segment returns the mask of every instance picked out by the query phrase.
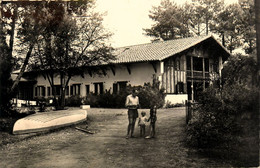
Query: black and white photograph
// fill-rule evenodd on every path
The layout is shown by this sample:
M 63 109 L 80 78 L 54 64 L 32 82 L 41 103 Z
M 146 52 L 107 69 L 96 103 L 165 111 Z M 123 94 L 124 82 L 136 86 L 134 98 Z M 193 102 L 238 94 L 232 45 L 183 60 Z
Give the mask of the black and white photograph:
M 260 159 L 259 151 L 260 71 L 260 1 L 256 0 L 30 0 L 0 0 L 0 168 L 146 168 L 259 167 Z

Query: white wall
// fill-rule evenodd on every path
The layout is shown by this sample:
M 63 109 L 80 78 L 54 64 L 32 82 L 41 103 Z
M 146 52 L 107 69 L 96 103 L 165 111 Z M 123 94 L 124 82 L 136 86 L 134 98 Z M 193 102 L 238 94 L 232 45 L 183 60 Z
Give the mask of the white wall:
M 131 74 L 129 74 L 127 69 L 125 65 L 115 65 L 115 76 L 110 69 L 109 71 L 108 69 L 106 76 L 93 73 L 92 78 L 86 71 L 83 78 L 80 76 L 73 76 L 69 82 L 69 86 L 73 84 L 81 84 L 81 96 L 86 96 L 85 85 L 90 85 L 90 92 L 94 92 L 94 84 L 92 83 L 101 82 L 105 82 L 103 83 L 104 89 L 104 91 L 107 90 L 111 89 L 111 93 L 113 88 L 113 83 L 120 81 L 126 81 L 133 86 L 143 85 L 144 83 L 148 82 L 152 83 L 153 75 L 159 76 L 160 68 L 160 64 L 158 61 L 156 64 L 157 73 L 155 73 L 153 66 L 149 63 L 146 62 L 142 63 L 135 63 L 130 65 Z M 46 88 L 46 94 L 47 92 L 47 86 L 50 86 L 49 82 L 47 78 L 46 79 L 41 75 L 40 74 L 37 78 L 37 86 L 45 86 Z M 55 85 L 59 85 L 60 83 L 59 76 L 57 76 L 54 81 Z
M 169 101 L 171 104 L 182 103 L 180 104 L 185 104 L 185 101 L 188 100 L 188 94 L 167 94 L 165 98 L 165 102 Z

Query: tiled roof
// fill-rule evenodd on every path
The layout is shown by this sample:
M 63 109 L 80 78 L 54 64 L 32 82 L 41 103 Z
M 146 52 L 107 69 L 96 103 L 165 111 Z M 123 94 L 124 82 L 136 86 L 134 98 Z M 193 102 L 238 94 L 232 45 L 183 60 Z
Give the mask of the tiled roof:
M 151 43 L 136 45 L 125 47 L 117 48 L 114 53 L 116 57 L 116 59 L 112 62 L 115 63 L 129 63 L 133 62 L 154 61 L 158 61 L 163 60 L 167 58 L 183 51 L 198 44 L 203 41 L 209 38 L 213 38 L 216 41 L 214 37 L 212 36 L 198 36 L 196 37 L 192 37 L 180 39 L 164 41 L 160 42 Z M 224 48 L 222 47 L 220 43 L 216 42 L 227 52 L 229 52 Z

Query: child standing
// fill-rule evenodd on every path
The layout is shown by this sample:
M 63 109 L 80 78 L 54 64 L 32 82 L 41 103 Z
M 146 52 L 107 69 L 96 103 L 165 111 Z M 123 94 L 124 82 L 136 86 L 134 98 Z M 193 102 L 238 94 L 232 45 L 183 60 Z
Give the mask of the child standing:
M 145 135 L 145 129 L 146 125 L 145 125 L 148 120 L 147 119 L 146 114 L 143 110 L 141 113 L 141 117 L 139 117 L 138 125 L 140 128 L 140 137 L 144 137 Z
M 149 122 L 150 120 L 150 135 L 146 137 L 147 139 L 154 138 L 155 134 L 155 123 L 157 119 L 156 112 L 157 114 L 157 108 L 155 104 L 150 110 L 150 116 L 148 120 Z

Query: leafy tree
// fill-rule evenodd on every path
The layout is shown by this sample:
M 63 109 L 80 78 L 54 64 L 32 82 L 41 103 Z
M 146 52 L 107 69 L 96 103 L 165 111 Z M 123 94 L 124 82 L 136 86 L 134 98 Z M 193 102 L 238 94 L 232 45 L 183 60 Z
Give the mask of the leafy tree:
M 17 4 L 9 3 L 5 3 L 1 2 L 0 7 L 0 51 L 1 49 L 0 56 L 0 79 L 1 83 L 0 88 L 0 115 L 6 115 L 10 114 L 10 105 L 11 107 L 10 101 L 12 97 L 14 94 L 14 89 L 11 87 L 13 83 L 11 79 L 11 75 L 13 67 L 13 55 L 14 47 L 15 35 L 15 31 L 17 23 L 17 20 L 19 16 L 18 9 L 19 6 Z
M 4 29 L 4 25 L 3 20 L 1 15 L 0 20 L 1 18 L 0 27 L 0 116 L 7 114 L 10 106 L 10 102 L 9 102 L 11 98 L 9 94 L 8 95 L 12 82 L 10 78 L 11 78 L 12 65 L 11 60 L 12 56 L 10 50 L 7 43 L 6 42 L 6 38 Z
M 149 29 L 144 29 L 146 35 L 154 37 L 156 41 L 159 39 L 166 40 L 180 38 L 192 36 L 196 35 L 200 35 L 204 32 L 208 35 L 210 26 L 214 21 L 213 18 L 221 11 L 221 7 L 225 2 L 218 0 L 211 1 L 213 0 L 193 0 L 192 3 L 186 3 L 182 6 L 179 6 L 175 3 L 168 0 L 162 0 L 160 6 L 157 7 L 153 7 L 151 11 L 149 17 L 156 23 Z
M 148 16 L 156 23 L 149 28 L 144 30 L 146 35 L 153 37 L 153 40 L 166 40 L 200 35 L 212 33 L 219 35 L 222 39 L 222 44 L 232 53 L 237 48 L 242 46 L 248 54 L 255 52 L 255 27 L 254 5 L 253 0 L 239 0 L 239 3 L 236 3 L 226 6 L 223 0 L 194 0 L 190 3 L 185 3 L 182 7 L 169 0 L 162 0 L 160 5 L 157 7 L 153 7 Z
M 186 19 L 183 14 L 182 8 L 181 8 L 175 3 L 171 2 L 168 0 L 162 0 L 160 6 L 156 7 L 153 7 L 151 11 L 149 17 L 156 23 L 149 29 L 144 29 L 146 35 L 156 38 L 153 40 L 158 40 L 160 39 L 165 40 L 169 40 L 173 39 L 186 37 L 190 36 L 189 30 L 186 23 Z
M 253 52 L 255 48 L 255 27 L 254 4 L 252 0 L 240 0 L 238 4 L 231 4 L 227 6 L 224 7 L 224 10 L 219 13 L 215 19 L 215 24 L 211 25 L 212 32 L 219 34 L 222 38 L 222 44 L 232 53 L 233 50 L 239 47 L 243 46 L 247 54 L 248 53 L 249 54 Z
M 259 86 L 260 82 L 260 2 L 256 0 L 255 1 L 255 16 L 256 20 L 255 18 L 256 22 L 255 20 L 256 24 L 256 37 L 257 53 L 257 62 L 258 72 L 257 81 Z
M 28 4 L 22 4 L 23 9 L 20 15 L 20 24 L 18 28 L 17 29 L 17 40 L 20 47 L 21 48 L 17 50 L 19 51 L 17 52 L 24 53 L 27 49 L 25 58 L 22 65 L 19 73 L 11 88 L 11 92 L 16 88 L 23 74 L 27 68 L 27 66 L 32 55 L 35 44 L 39 37 L 40 31 L 41 33 L 43 29 L 44 31 L 44 28 L 42 24 L 42 18 L 43 16 L 41 12 L 39 12 L 42 7 L 43 6 L 39 3 L 32 3 Z
M 242 35 L 242 42 L 244 43 L 243 47 L 245 51 L 248 54 L 253 54 L 251 53 L 255 52 L 256 46 L 256 39 L 255 20 L 255 16 L 254 1 L 252 0 L 239 0 L 239 5 L 240 5 L 242 10 L 243 10 L 241 30 L 242 29 L 241 33 Z
M 242 55 L 238 54 L 240 55 L 231 56 L 228 60 L 227 63 L 224 64 L 224 67 L 222 71 L 222 79 L 223 85 L 231 85 L 235 84 L 242 85 L 249 87 L 257 84 L 257 77 L 255 76 L 257 73 L 257 64 L 255 59 L 255 55 L 249 56 L 251 57 L 246 57 Z
M 22 24 L 26 24 L 25 22 L 31 18 L 31 19 L 37 17 L 37 13 L 34 11 L 37 11 L 37 3 L 21 2 L 6 2 L 2 4 L 1 5 L 1 12 L 3 16 L 1 17 L 2 23 L 3 30 L 3 34 L 1 35 L 5 36 L 6 41 L 8 49 L 10 56 L 9 60 L 13 62 L 14 62 L 14 58 L 18 51 L 16 45 L 19 45 L 19 50 L 20 50 L 19 54 L 24 55 L 26 55 L 22 66 L 20 72 L 18 76 L 12 85 L 11 89 L 9 90 L 9 94 L 13 94 L 13 93 L 21 78 L 25 70 L 32 52 L 35 39 L 36 35 L 36 32 L 40 32 L 37 28 L 37 20 L 36 22 L 32 22 L 31 29 L 26 30 L 22 30 L 26 32 L 23 36 L 18 33 L 16 33 L 17 31 L 23 29 Z M 21 44 L 16 42 L 20 40 Z M 22 40 L 20 39 L 25 38 Z M 36 20 L 38 19 L 33 19 Z
M 34 69 L 38 69 L 42 71 L 44 76 L 47 78 L 52 88 L 55 101 L 56 99 L 56 89 L 54 81 L 55 76 L 59 76 L 61 88 L 61 93 L 56 105 L 56 109 L 63 109 L 65 105 L 65 93 L 68 86 L 69 82 L 73 75 L 84 75 L 84 68 L 87 66 L 95 66 L 107 62 L 113 58 L 111 54 L 112 48 L 107 45 L 107 41 L 111 34 L 105 31 L 102 25 L 102 15 L 94 12 L 89 8 L 79 11 L 77 7 L 75 12 L 72 10 L 75 4 L 71 3 L 64 3 L 53 2 L 45 4 L 43 11 L 47 17 L 44 22 L 45 28 L 37 42 L 37 51 L 35 52 Z
M 189 21 L 190 27 L 191 27 L 197 31 L 195 32 L 197 35 L 201 35 L 204 31 L 204 34 L 208 35 L 210 30 L 210 25 L 211 25 L 215 22 L 214 18 L 216 18 L 216 17 L 221 10 L 224 5 L 224 1 L 222 0 L 193 0 L 191 4 L 188 4 L 186 3 L 183 10 L 184 12 L 188 13 L 189 17 Z M 191 8 L 191 10 L 185 10 L 188 9 Z
M 4 65 L 0 66 L 6 69 L 1 70 L 2 74 L 1 75 L 1 82 L 3 82 L 2 88 L 9 88 L 7 89 L 3 89 L 1 94 L 8 96 L 0 96 L 5 98 L 1 103 L 6 110 L 4 111 L 9 112 L 8 107 L 10 107 L 10 99 L 15 96 L 18 84 L 23 74 L 26 69 L 34 47 L 35 41 L 37 40 L 39 32 L 41 31 L 41 27 L 39 25 L 41 19 L 38 13 L 38 9 L 40 9 L 40 3 L 26 2 L 1 2 L 1 37 L 4 42 L 0 44 L 6 45 L 2 49 L 1 47 L 3 56 L 1 60 Z M 11 75 L 12 71 L 17 69 L 18 67 L 20 71 L 14 82 L 11 81 Z M 21 61 L 20 67 L 16 65 L 18 59 L 20 63 Z M 8 71 L 6 71 L 7 69 L 8 66 Z

